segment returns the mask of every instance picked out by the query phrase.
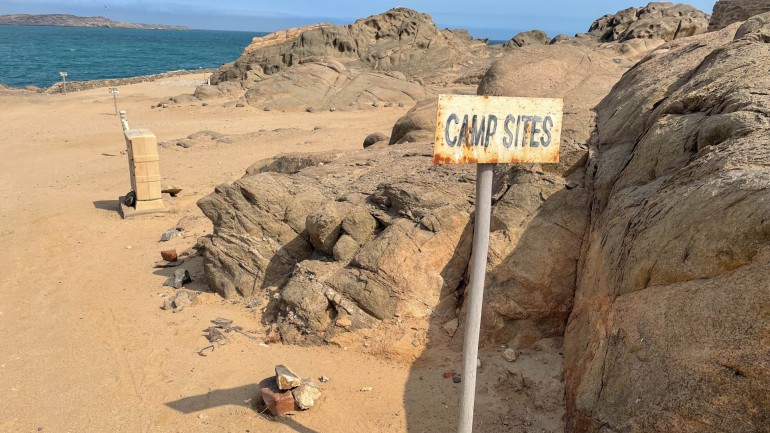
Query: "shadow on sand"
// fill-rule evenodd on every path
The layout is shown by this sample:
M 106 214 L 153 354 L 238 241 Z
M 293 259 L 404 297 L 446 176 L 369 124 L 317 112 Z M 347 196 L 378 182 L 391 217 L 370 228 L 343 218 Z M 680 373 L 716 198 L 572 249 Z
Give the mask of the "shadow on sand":
M 215 407 L 235 405 L 249 408 L 253 408 L 252 400 L 259 392 L 259 387 L 256 383 L 228 389 L 214 390 L 204 394 L 182 398 L 178 400 L 166 403 L 167 406 L 179 412 L 187 414 L 206 410 Z
M 119 200 L 115 199 L 113 200 L 101 200 L 93 201 L 94 208 L 102 210 L 113 211 L 120 214 L 120 205 Z
M 263 380 L 258 384 L 250 384 L 233 388 L 211 391 L 205 394 L 187 397 L 166 403 L 167 406 L 179 412 L 186 414 L 203 411 L 216 407 L 233 405 L 245 407 L 256 411 L 258 415 L 272 422 L 280 423 L 299 433 L 321 433 L 304 426 L 289 416 L 273 418 L 267 411 L 259 396 L 261 387 L 269 387 L 275 380 L 274 376 Z

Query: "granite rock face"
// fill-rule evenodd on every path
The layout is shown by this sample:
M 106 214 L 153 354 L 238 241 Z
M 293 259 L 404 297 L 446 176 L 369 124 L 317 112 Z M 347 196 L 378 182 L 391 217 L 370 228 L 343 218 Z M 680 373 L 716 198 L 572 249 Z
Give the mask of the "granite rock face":
M 660 39 L 668 41 L 704 33 L 709 25 L 709 16 L 703 12 L 689 5 L 664 2 L 653 2 L 644 7 L 624 9 L 613 15 L 606 15 L 593 22 L 588 33 L 596 37 L 602 42 L 620 42 L 632 39 Z
M 588 184 L 593 191 L 588 232 L 583 245 L 574 304 L 565 335 L 568 432 L 757 432 L 770 425 L 770 359 L 766 348 L 770 347 L 770 289 L 770 201 L 770 77 L 766 72 L 770 62 L 768 14 L 717 32 L 670 43 L 653 52 L 626 74 L 597 108 L 597 132 L 592 143 Z
M 744 21 L 752 17 L 766 12 L 770 12 L 770 2 L 763 0 L 719 0 L 715 4 L 709 24 L 708 31 L 714 31 L 719 30 L 733 23 Z

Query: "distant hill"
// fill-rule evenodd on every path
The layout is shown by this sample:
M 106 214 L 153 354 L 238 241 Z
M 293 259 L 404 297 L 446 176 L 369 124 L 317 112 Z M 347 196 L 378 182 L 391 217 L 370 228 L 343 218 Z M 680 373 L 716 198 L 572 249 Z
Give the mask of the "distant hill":
M 155 24 L 140 24 L 119 22 L 103 17 L 81 17 L 65 14 L 45 14 L 41 15 L 19 14 L 13 14 L 9 15 L 0 15 L 0 25 L 50 26 L 85 27 L 129 28 L 140 29 L 186 30 L 190 28 L 183 26 L 174 26 Z

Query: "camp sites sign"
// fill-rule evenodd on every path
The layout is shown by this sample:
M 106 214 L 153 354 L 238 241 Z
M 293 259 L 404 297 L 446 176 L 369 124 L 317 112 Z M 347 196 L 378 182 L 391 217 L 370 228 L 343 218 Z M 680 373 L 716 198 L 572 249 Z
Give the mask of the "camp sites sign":
M 559 159 L 559 147 L 562 127 L 563 99 L 476 96 L 456 95 L 440 95 L 438 103 L 438 115 L 433 163 L 438 164 L 494 163 L 557 163 Z

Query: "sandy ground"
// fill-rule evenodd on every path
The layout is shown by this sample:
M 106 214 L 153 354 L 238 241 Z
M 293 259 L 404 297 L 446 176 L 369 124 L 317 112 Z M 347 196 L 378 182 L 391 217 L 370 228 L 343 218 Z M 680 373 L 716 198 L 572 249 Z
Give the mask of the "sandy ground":
M 212 229 L 194 203 L 218 184 L 238 179 L 252 162 L 283 152 L 360 148 L 365 135 L 377 131 L 389 134 L 392 124 L 409 109 L 393 107 L 350 112 L 285 113 L 247 108 L 222 108 L 221 104 L 172 106 L 163 110 L 149 108 L 165 97 L 193 91 L 196 77 L 183 76 L 162 81 L 120 87 L 119 107 L 128 112 L 130 127 L 151 129 L 161 141 L 180 139 L 203 129 L 228 134 L 254 133 L 251 139 L 230 144 L 215 144 L 186 149 L 173 146 L 160 149 L 163 182 L 185 188 L 175 201 L 179 213 L 122 220 L 117 211 L 117 197 L 130 190 L 122 131 L 106 88 L 60 95 L 0 91 L 0 343 L 0 432 L 445 432 L 455 430 L 460 387 L 440 374 L 448 368 L 460 370 L 460 354 L 444 348 L 441 340 L 430 346 L 414 364 L 374 357 L 354 348 L 263 345 L 258 312 L 208 293 L 201 294 L 199 303 L 178 313 L 160 310 L 164 298 L 174 291 L 161 285 L 170 271 L 153 268 L 161 249 L 185 250 Z M 535 352 L 509 367 L 502 364 L 496 351 L 485 352 L 479 387 L 479 431 L 560 431 L 561 413 L 531 414 L 517 409 L 517 398 L 527 399 L 527 374 L 558 382 L 560 358 L 552 352 Z M 260 382 L 271 375 L 277 363 L 287 364 L 305 377 L 329 376 L 321 402 L 314 409 L 277 422 L 254 410 Z M 209 344 L 202 332 L 215 317 L 225 317 L 261 337 L 255 341 L 237 333 L 204 358 L 197 352 Z M 160 244 L 159 235 L 185 215 L 195 219 L 184 237 Z M 200 264 L 192 260 L 193 289 L 206 290 Z M 502 391 L 506 399 L 483 397 Z M 550 369 L 536 367 L 550 362 Z

